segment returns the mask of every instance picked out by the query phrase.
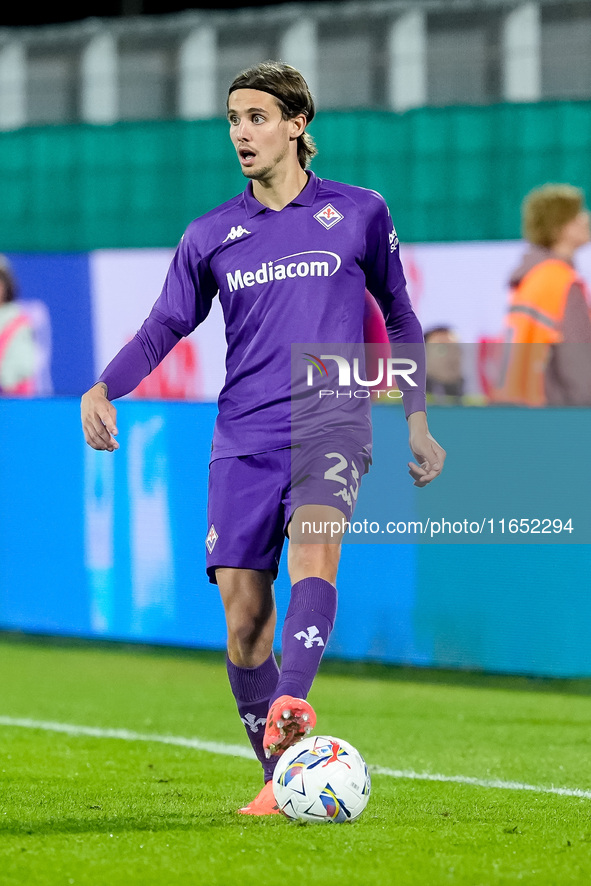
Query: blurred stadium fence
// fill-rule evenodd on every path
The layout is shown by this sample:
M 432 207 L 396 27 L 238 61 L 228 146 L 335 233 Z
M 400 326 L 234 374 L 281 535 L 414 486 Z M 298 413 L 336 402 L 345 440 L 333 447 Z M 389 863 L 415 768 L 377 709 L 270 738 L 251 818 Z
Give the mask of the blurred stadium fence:
M 0 29 L 0 128 L 85 121 L 99 123 L 136 119 L 207 118 L 222 113 L 228 85 L 239 70 L 265 58 L 280 58 L 300 69 L 307 78 L 321 108 L 378 108 L 401 112 L 412 107 L 591 98 L 591 8 L 589 2 L 554 0 L 349 0 L 345 2 L 286 3 L 271 8 L 232 10 L 188 10 L 182 14 L 96 19 L 42 27 Z

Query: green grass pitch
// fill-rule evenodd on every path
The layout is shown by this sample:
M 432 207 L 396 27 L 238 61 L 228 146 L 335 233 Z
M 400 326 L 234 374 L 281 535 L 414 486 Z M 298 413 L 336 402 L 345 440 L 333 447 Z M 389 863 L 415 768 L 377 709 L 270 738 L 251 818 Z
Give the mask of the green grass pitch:
M 105 737 L 100 730 L 121 729 L 145 736 L 174 736 L 248 747 L 227 684 L 223 656 L 117 647 L 36 642 L 3 637 L 0 646 L 0 886 L 72 884 L 242 886 L 291 883 L 414 886 L 524 884 L 591 884 L 591 701 L 588 684 L 558 683 L 324 664 L 310 696 L 318 712 L 318 733 L 334 734 L 358 746 L 369 764 L 391 772 L 374 771 L 372 795 L 366 811 L 355 824 L 298 826 L 279 816 L 260 819 L 237 816 L 235 809 L 253 797 L 262 782 L 256 761 L 157 741 Z M 96 735 L 80 735 L 15 725 L 21 719 L 98 728 Z M 571 789 L 571 795 L 525 789 L 529 786 Z M 427 775 L 473 778 L 474 783 L 428 779 Z M 485 786 L 496 779 L 514 788 Z

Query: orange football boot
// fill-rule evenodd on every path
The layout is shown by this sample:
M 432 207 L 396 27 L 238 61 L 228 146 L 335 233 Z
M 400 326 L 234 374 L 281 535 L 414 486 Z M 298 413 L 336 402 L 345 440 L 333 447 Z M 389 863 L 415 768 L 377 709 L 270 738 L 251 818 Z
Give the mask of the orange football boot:
M 280 814 L 273 792 L 273 782 L 267 782 L 259 793 L 248 805 L 237 810 L 238 814 L 253 815 L 258 816 Z
M 267 757 L 281 754 L 288 748 L 308 735 L 316 724 L 316 715 L 311 705 L 303 699 L 285 695 L 277 699 L 272 705 L 268 714 L 263 741 L 263 745 Z

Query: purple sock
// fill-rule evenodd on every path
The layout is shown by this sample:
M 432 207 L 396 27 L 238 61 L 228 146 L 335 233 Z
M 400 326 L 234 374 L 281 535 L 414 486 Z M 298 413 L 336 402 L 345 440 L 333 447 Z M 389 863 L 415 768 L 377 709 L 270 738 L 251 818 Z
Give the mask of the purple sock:
M 265 783 L 271 779 L 278 757 L 267 760 L 263 748 L 264 731 L 271 698 L 274 694 L 279 676 L 279 669 L 273 652 L 264 663 L 254 668 L 245 668 L 234 665 L 227 656 L 226 662 L 229 680 L 237 705 L 239 713 L 254 751 L 263 768 Z
M 300 698 L 306 698 L 318 670 L 323 653 L 335 620 L 337 604 L 337 592 L 335 587 L 326 580 L 316 577 L 310 577 L 295 583 L 292 588 L 290 601 L 282 632 L 282 657 L 279 681 L 271 699 L 273 701 L 283 695 L 289 695 Z

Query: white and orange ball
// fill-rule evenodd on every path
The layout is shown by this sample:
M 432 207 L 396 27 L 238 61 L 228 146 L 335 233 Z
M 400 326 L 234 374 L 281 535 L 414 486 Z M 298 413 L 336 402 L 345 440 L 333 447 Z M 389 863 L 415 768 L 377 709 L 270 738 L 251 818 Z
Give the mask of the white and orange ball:
M 330 736 L 310 736 L 291 747 L 280 757 L 273 776 L 273 787 L 275 799 L 282 813 L 290 819 L 303 822 L 328 823 L 352 822 L 361 815 L 367 804 L 370 795 L 371 781 L 367 765 L 359 751 L 346 741 Z

